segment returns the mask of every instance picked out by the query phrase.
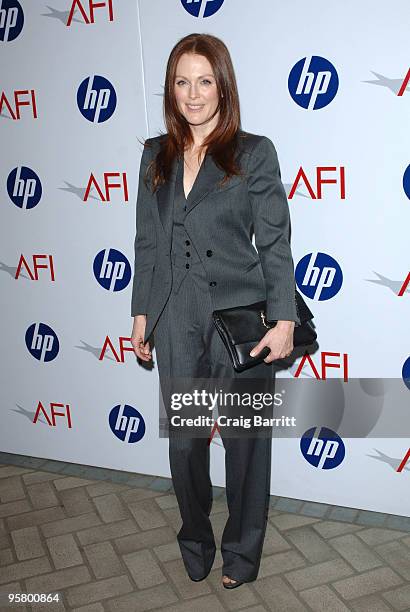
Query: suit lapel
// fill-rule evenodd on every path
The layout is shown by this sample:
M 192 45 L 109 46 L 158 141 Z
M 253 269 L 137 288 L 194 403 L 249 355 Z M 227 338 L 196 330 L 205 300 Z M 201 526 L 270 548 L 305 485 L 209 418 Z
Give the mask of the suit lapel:
M 159 216 L 165 233 L 169 239 L 171 239 L 171 235 L 173 212 L 173 206 L 177 171 L 178 165 L 178 160 L 175 158 L 171 174 L 170 179 L 159 188 L 157 192 L 157 200 Z
M 193 210 L 202 200 L 207 195 L 218 187 L 218 184 L 222 179 L 225 173 L 217 167 L 211 155 L 205 155 L 205 156 L 198 174 L 187 199 L 187 214 Z
M 224 172 L 215 163 L 211 155 L 205 155 L 204 159 L 196 179 L 187 199 L 187 214 L 191 212 L 208 194 L 218 188 L 219 183 L 224 176 Z M 170 179 L 158 189 L 157 196 L 158 209 L 161 222 L 165 233 L 168 239 L 171 240 L 173 213 L 173 207 L 178 166 L 178 163 L 183 163 L 182 160 L 175 159 L 174 161 Z

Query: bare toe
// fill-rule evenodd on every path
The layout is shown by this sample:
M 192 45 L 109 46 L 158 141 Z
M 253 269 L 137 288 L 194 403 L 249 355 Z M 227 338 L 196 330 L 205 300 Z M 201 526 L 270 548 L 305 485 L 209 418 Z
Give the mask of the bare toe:
M 223 577 L 223 582 L 226 584 L 235 584 L 236 582 L 237 581 L 233 580 L 227 576 L 225 574 Z

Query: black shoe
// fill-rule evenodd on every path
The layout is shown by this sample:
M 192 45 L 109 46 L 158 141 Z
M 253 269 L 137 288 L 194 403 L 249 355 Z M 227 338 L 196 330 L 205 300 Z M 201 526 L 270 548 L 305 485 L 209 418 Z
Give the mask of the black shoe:
M 205 575 L 199 578 L 195 578 L 190 575 L 188 571 L 187 572 L 188 576 L 191 580 L 195 582 L 199 582 L 207 578 L 212 569 L 215 558 L 216 550 L 215 548 L 213 555 L 212 563 L 211 563 L 207 572 Z
M 193 581 L 195 582 L 199 582 L 207 578 L 212 568 L 212 564 L 210 568 L 208 571 L 203 577 L 197 578 L 192 577 L 188 572 L 188 574 L 189 578 Z
M 223 587 L 226 589 L 233 589 L 238 587 L 242 585 L 244 583 L 240 581 L 237 581 L 229 576 L 226 576 L 231 580 L 235 580 L 235 582 L 233 583 L 226 583 L 222 581 Z
M 189 578 L 193 581 L 195 582 L 199 582 L 205 579 L 206 577 L 207 579 L 208 574 L 207 574 L 204 576 L 200 578 L 195 578 L 191 577 L 188 573 Z

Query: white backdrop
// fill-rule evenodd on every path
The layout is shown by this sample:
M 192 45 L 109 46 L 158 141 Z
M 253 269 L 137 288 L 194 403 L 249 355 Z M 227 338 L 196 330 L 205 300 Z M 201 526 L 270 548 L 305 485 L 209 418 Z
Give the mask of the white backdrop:
M 313 199 L 302 180 L 289 201 L 292 224 L 292 249 L 296 266 L 306 256 L 320 252 L 336 261 L 344 276 L 340 286 L 331 287 L 332 297 L 304 295 L 315 316 L 320 346 L 311 359 L 320 373 L 322 353 L 337 354 L 327 360 L 341 364 L 346 354 L 349 378 L 345 383 L 341 369 L 328 369 L 325 376 L 340 379 L 340 388 L 334 399 L 342 421 L 346 408 L 346 387 L 353 378 L 394 379 L 401 385 L 400 400 L 409 404 L 410 336 L 408 317 L 410 288 L 398 295 L 410 268 L 405 256 L 410 218 L 410 179 L 403 180 L 409 161 L 408 105 L 410 86 L 397 95 L 409 69 L 408 29 L 410 8 L 406 0 L 394 4 L 347 0 L 341 9 L 326 2 L 219 0 L 114 0 L 90 14 L 88 3 L 79 4 L 70 20 L 71 1 L 57 0 L 53 3 L 6 0 L 0 1 L 1 105 L 1 268 L 3 361 L 1 371 L 2 405 L 1 450 L 10 452 L 169 477 L 168 442 L 158 436 L 158 374 L 138 366 L 129 341 L 132 323 L 130 311 L 136 190 L 141 147 L 137 140 L 163 131 L 162 96 L 167 56 L 177 40 L 190 32 L 206 32 L 221 37 L 230 49 L 239 84 L 243 130 L 269 136 L 276 146 L 288 195 L 301 167 L 317 194 L 316 174 L 318 167 L 334 167 L 322 177 L 336 179 L 336 184 L 323 184 L 322 197 Z M 403 438 L 342 438 L 346 455 L 337 466 L 330 458 L 325 470 L 312 465 L 301 451 L 299 439 L 273 441 L 272 494 L 410 516 L 409 465 L 397 471 L 410 445 L 404 423 Z M 322 93 L 323 108 L 302 108 L 287 81 L 295 64 L 314 55 L 325 59 L 339 79 L 333 99 Z M 217 437 L 212 445 L 212 478 L 215 485 L 224 485 L 224 449 Z M 395 405 L 374 395 L 374 411 L 363 428 L 368 435 L 383 411 L 389 418 Z M 84 111 L 83 80 L 101 94 L 102 111 Z M 305 406 L 304 418 L 310 427 L 331 426 L 323 414 L 320 423 L 314 401 Z M 103 199 L 95 186 L 84 202 L 84 194 L 91 175 L 102 190 L 105 180 L 118 185 Z M 105 253 L 113 265 L 105 280 L 101 278 L 101 260 Z M 294 378 L 300 359 L 288 371 L 279 372 L 278 377 Z M 340 168 L 345 172 L 345 198 L 340 195 Z M 306 364 L 299 377 L 310 378 L 315 372 Z M 212 5 L 221 7 L 210 17 L 200 16 Z M 128 405 L 123 420 L 117 419 L 118 406 Z M 199 18 L 187 12 L 201 3 Z M 297 268 L 296 278 L 300 291 L 303 274 Z M 27 198 L 19 197 L 18 186 L 24 188 Z M 53 402 L 60 416 L 52 418 Z M 360 419 L 362 403 L 355 406 Z M 36 419 L 39 404 L 44 410 Z

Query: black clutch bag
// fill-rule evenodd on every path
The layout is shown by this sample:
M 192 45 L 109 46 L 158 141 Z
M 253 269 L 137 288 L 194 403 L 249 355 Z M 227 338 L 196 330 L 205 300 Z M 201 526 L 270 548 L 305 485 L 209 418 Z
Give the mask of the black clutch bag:
M 240 372 L 263 361 L 271 351 L 265 346 L 255 357 L 251 357 L 249 353 L 265 334 L 267 330 L 275 326 L 278 321 L 266 321 L 266 301 L 261 301 L 248 305 L 216 310 L 212 314 L 214 323 L 229 353 L 234 369 Z M 294 327 L 294 347 L 311 345 L 316 339 L 317 335 L 312 323 L 313 315 L 299 292 L 295 289 L 296 310 L 301 324 Z

